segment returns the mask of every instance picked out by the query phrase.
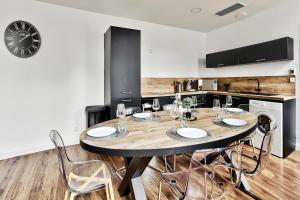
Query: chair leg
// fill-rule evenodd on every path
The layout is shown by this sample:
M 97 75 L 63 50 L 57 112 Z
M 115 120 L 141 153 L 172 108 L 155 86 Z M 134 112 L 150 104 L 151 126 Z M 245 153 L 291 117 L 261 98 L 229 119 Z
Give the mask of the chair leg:
M 120 178 L 118 179 L 123 180 L 123 178 L 120 173 L 120 172 L 125 170 L 126 168 L 125 167 L 121 167 L 121 168 L 116 170 L 116 175 Z
M 111 200 L 115 200 L 114 191 L 113 190 L 112 181 L 110 178 L 108 185 L 109 185 L 110 199 Z
M 161 198 L 162 182 L 164 181 L 161 180 L 159 184 L 158 198 L 158 200 L 162 199 Z
M 67 190 L 66 189 L 65 194 L 64 200 L 68 200 L 70 195 L 70 192 Z
M 78 194 L 71 192 L 70 199 L 70 200 L 74 200 L 76 195 Z
M 175 173 L 176 169 L 176 155 L 173 155 L 173 170 Z
M 106 199 L 109 200 L 110 200 L 109 186 L 109 185 L 108 181 L 105 185 Z
M 252 157 L 256 159 L 256 153 L 255 148 L 253 142 L 252 138 L 251 140 L 250 138 L 249 142 L 251 145 L 254 156 Z

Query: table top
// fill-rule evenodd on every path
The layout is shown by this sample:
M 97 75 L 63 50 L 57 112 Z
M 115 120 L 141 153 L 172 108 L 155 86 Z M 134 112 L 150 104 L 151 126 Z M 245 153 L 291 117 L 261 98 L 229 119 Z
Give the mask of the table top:
M 80 136 L 80 143 L 83 148 L 89 151 L 96 153 L 115 156 L 134 157 L 147 157 L 156 156 L 171 155 L 192 152 L 198 150 L 222 147 L 249 135 L 254 131 L 257 125 L 257 118 L 255 114 L 247 112 L 240 114 L 226 114 L 226 118 L 235 118 L 245 120 L 248 124 L 240 128 L 218 125 L 214 123 L 216 113 L 210 108 L 197 109 L 197 120 L 190 122 L 191 127 L 205 129 L 209 134 L 209 136 L 202 139 L 192 139 L 178 140 L 168 136 L 167 131 L 173 128 L 180 128 L 180 122 L 173 119 L 167 112 L 157 112 L 161 118 L 159 121 L 136 121 L 131 117 L 127 117 L 128 134 L 125 136 L 102 140 L 94 139 L 86 135 L 87 131 L 96 127 L 107 126 L 117 127 L 118 120 L 116 119 L 104 122 L 96 125 L 82 132 Z

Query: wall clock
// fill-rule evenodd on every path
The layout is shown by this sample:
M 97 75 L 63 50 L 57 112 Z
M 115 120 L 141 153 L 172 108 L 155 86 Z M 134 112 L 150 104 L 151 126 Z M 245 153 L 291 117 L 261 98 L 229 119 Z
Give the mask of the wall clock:
M 40 47 L 41 43 L 41 38 L 39 33 L 37 29 L 31 24 L 25 21 L 18 20 L 20 21 L 15 21 L 8 25 L 5 31 L 4 38 L 4 40 L 8 50 L 14 55 L 21 58 L 25 58 L 30 57 L 36 54 L 38 51 Z

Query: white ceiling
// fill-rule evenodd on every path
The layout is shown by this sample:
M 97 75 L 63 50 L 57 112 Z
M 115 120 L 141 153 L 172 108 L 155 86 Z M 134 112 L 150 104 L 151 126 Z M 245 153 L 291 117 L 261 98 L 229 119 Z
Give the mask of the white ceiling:
M 133 19 L 177 27 L 199 31 L 203 32 L 207 32 L 235 22 L 256 14 L 260 12 L 284 1 L 285 0 L 39 0 L 39 1 L 51 3 L 84 10 Z M 238 2 L 240 2 L 247 5 L 247 6 L 222 17 L 215 15 L 215 13 Z M 201 8 L 202 10 L 200 13 L 194 14 L 189 11 L 193 8 Z M 247 12 L 249 15 L 236 18 L 235 15 L 243 12 Z

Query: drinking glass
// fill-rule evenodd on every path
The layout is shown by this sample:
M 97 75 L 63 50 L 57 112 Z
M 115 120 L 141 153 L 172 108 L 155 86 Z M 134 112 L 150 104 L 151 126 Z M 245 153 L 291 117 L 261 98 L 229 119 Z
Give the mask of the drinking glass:
M 192 96 L 192 100 L 194 109 L 192 111 L 192 116 L 195 116 L 196 114 L 197 98 L 197 96 Z
M 214 99 L 213 102 L 213 109 L 216 113 L 217 112 L 220 110 L 220 100 L 218 99 Z
M 197 105 L 197 96 L 192 96 L 192 100 L 194 108 L 194 110 Z
M 118 104 L 117 107 L 116 116 L 119 118 L 118 127 L 119 132 L 123 132 L 125 130 L 126 120 L 125 121 L 126 113 L 126 109 L 124 104 Z
M 227 108 L 226 104 L 222 104 L 222 107 L 220 108 L 218 113 L 217 114 L 217 120 L 220 122 L 222 122 L 226 115 L 226 106 Z
M 214 99 L 213 102 L 213 110 L 216 114 L 217 121 L 218 119 L 218 112 L 220 111 L 221 107 L 220 108 L 221 104 L 220 106 L 220 100 L 218 99 Z
M 230 107 L 232 104 L 232 97 L 230 96 L 226 96 L 226 107 Z
M 154 111 L 155 109 L 156 114 L 155 115 L 157 118 L 157 115 L 158 117 L 157 112 L 160 108 L 159 99 L 153 99 L 153 103 L 152 107 Z

